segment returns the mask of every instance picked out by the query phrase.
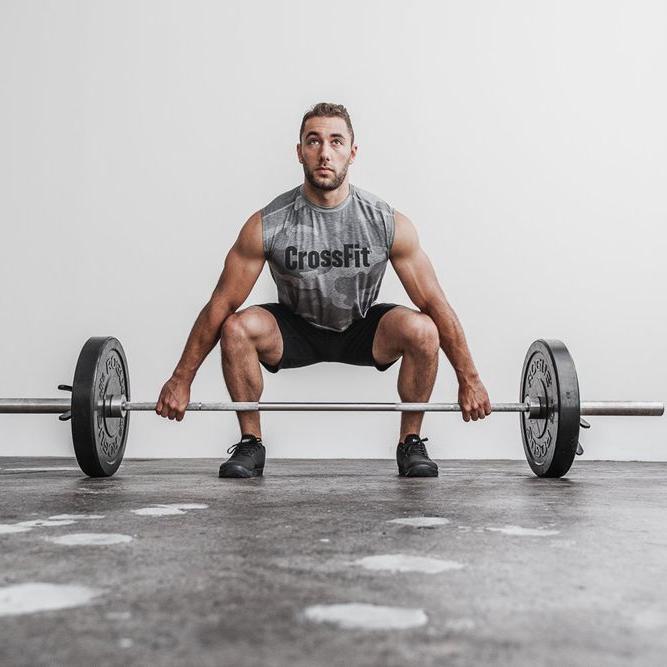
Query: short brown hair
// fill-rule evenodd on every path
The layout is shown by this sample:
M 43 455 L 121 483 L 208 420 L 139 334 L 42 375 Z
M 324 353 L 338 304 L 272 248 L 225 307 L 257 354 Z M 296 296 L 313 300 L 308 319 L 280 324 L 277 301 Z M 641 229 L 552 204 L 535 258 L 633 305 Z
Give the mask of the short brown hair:
M 312 107 L 303 117 L 299 133 L 299 142 L 301 142 L 302 135 L 304 130 L 305 124 L 308 119 L 315 117 L 339 117 L 345 120 L 348 129 L 351 135 L 351 143 L 354 144 L 354 132 L 348 111 L 343 105 L 324 102 L 320 102 Z

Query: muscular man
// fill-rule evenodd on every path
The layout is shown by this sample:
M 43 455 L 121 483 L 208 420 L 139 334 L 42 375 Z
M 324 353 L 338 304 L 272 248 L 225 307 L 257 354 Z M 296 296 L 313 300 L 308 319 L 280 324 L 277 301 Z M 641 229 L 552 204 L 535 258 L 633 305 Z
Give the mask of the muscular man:
M 437 372 L 439 347 L 443 349 L 454 369 L 459 383 L 458 397 L 464 421 L 482 419 L 492 412 L 489 398 L 476 370 L 459 320 L 447 301 L 411 221 L 378 197 L 349 183 L 348 169 L 358 153 L 350 118 L 344 106 L 320 102 L 303 116 L 296 150 L 305 175 L 303 184 L 281 195 L 247 219 L 226 258 L 222 274 L 209 302 L 199 314 L 174 373 L 162 388 L 156 408 L 158 415 L 181 421 L 190 398 L 190 388 L 198 368 L 219 340 L 221 344 L 223 373 L 232 401 L 259 401 L 264 386 L 260 364 L 271 373 L 325 361 L 372 366 L 383 372 L 401 358 L 397 389 L 402 402 L 428 402 Z M 220 466 L 219 477 L 250 477 L 262 475 L 265 459 L 258 411 L 237 412 L 242 438 L 227 451 L 233 455 Z M 430 459 L 420 433 L 424 412 L 403 412 L 396 458 L 400 476 L 438 476 L 438 465 Z M 391 263 L 416 309 L 376 301 L 387 262 Z M 267 261 L 278 291 L 278 303 L 259 304 L 240 310 Z

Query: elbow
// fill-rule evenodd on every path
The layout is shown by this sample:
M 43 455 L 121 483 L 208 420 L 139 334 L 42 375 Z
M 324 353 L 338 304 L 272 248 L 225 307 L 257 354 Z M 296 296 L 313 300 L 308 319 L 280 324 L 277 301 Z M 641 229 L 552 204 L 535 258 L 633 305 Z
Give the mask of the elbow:
M 446 300 L 436 295 L 427 295 L 416 304 L 420 311 L 428 315 L 433 319 L 440 315 L 450 312 L 450 307 Z
M 205 313 L 211 329 L 220 330 L 224 322 L 238 307 L 226 301 L 212 299 L 205 307 Z

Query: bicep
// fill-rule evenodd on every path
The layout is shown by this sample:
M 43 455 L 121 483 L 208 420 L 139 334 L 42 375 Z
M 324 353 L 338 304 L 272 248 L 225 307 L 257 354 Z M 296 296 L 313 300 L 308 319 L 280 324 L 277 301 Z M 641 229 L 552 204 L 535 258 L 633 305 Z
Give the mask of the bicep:
M 445 297 L 429 258 L 420 245 L 416 229 L 409 219 L 396 211 L 395 239 L 390 256 L 392 265 L 411 300 L 421 310 L 426 310 L 431 303 L 440 300 L 444 301 Z
M 222 273 L 211 297 L 211 303 L 215 306 L 221 306 L 231 308 L 234 312 L 247 298 L 261 272 L 265 262 L 263 250 L 261 217 L 258 211 L 245 223 L 236 241 L 226 256 Z

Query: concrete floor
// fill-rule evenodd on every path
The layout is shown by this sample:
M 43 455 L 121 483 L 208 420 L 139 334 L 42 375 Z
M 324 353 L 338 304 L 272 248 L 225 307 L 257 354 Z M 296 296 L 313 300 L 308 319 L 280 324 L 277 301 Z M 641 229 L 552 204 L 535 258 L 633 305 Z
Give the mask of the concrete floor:
M 426 665 L 664 665 L 667 658 L 667 464 L 576 461 L 567 480 L 539 480 L 519 461 L 442 461 L 439 479 L 398 479 L 393 461 L 268 460 L 263 480 L 218 480 L 216 460 L 126 460 L 113 479 L 85 479 L 78 471 L 50 469 L 75 466 L 73 460 L 0 458 L 0 664 L 5 665 Z M 317 606 L 351 603 L 400 608 L 377 621 L 381 627 L 344 627 L 316 616 L 332 610 Z M 119 534 L 127 541 L 106 545 L 68 545 L 50 541 L 82 533 Z M 392 518 L 439 517 L 449 521 L 431 528 L 391 523 Z M 363 563 L 404 567 L 441 568 L 437 573 L 365 569 Z M 401 618 L 401 609 L 417 627 L 385 630 L 381 624 Z M 82 595 L 69 609 L 34 611 L 51 600 L 57 605 L 76 594 Z M 345 606 L 342 623 L 368 622 L 365 606 L 359 619 Z M 33 590 L 31 583 L 76 586 L 71 590 Z M 50 519 L 61 514 L 104 516 Z M 365 558 L 384 555 L 392 558 L 356 562 Z

